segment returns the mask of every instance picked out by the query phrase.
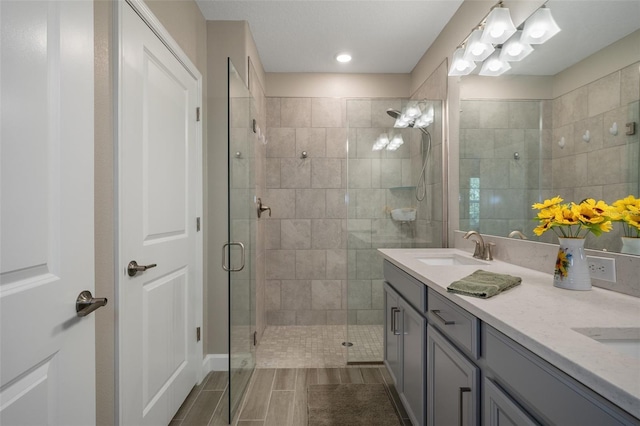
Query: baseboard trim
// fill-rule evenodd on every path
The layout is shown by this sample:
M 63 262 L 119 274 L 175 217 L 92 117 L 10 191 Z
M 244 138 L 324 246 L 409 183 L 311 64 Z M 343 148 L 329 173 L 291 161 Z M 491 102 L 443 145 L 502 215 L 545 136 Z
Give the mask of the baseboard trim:
M 229 358 L 228 354 L 207 354 L 203 360 L 202 369 L 205 375 L 212 371 L 228 371 L 229 363 Z

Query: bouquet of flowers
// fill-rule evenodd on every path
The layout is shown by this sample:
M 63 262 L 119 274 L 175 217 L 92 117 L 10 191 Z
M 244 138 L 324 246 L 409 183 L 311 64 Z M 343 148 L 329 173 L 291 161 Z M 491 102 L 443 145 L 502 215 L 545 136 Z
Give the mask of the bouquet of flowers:
M 610 214 L 612 221 L 618 222 L 622 222 L 625 237 L 636 238 L 640 238 L 640 199 L 636 199 L 632 194 L 627 197 L 616 201 L 612 204 Z
M 597 236 L 612 229 L 611 218 L 611 207 L 607 205 L 603 200 L 597 201 L 590 198 L 584 200 L 578 204 L 572 202 L 563 204 L 563 200 L 561 197 L 557 196 L 542 203 L 536 203 L 531 207 L 539 211 L 535 219 L 533 219 L 538 221 L 538 226 L 534 229 L 534 233 L 539 236 L 551 228 L 558 237 L 567 238 L 583 238 L 590 232 Z

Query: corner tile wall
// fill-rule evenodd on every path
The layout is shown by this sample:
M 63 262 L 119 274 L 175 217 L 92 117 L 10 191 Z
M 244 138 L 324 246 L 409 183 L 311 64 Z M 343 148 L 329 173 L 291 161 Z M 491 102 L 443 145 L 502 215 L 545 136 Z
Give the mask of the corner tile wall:
M 394 247 L 441 246 L 442 225 L 440 203 L 424 203 L 429 209 L 418 207 L 418 220 L 410 224 L 391 221 L 390 209 L 417 206 L 413 188 L 420 172 L 420 131 L 413 129 L 403 129 L 401 133 L 406 143 L 396 151 L 371 151 L 372 144 L 381 132 L 391 132 L 394 120 L 385 113 L 388 108 L 402 109 L 404 102 L 399 99 L 267 98 L 268 137 L 266 167 L 266 186 L 264 202 L 272 208 L 273 216 L 265 222 L 266 266 L 266 298 L 267 323 L 271 325 L 294 325 L 346 324 L 349 309 L 349 324 L 383 324 L 382 260 L 377 253 L 378 247 Z M 439 123 L 434 131 L 432 156 L 428 182 L 441 176 L 441 114 Z M 434 185 L 428 185 L 427 196 L 431 201 Z M 349 196 L 349 212 L 345 203 L 345 196 Z M 308 158 L 301 158 L 304 150 Z M 347 162 L 347 137 L 349 142 Z
M 432 183 L 437 176 L 441 159 L 437 154 L 441 141 L 441 109 L 439 101 L 434 106 L 436 111 L 436 122 L 427 129 L 432 135 L 432 149 L 427 170 L 427 185 L 424 200 L 419 203 L 416 198 L 416 185 L 422 168 L 421 131 L 413 128 L 393 129 L 394 120 L 386 113 L 387 109 L 401 110 L 407 103 L 399 99 L 348 99 L 347 104 L 347 121 L 349 140 L 349 149 L 347 191 L 349 200 L 348 209 L 348 282 L 347 297 L 349 309 L 348 324 L 353 325 L 383 324 L 383 260 L 377 248 L 424 247 L 441 247 L 441 222 L 434 218 L 434 212 L 441 211 L 441 202 L 434 203 L 434 193 Z M 395 151 L 384 150 L 373 151 L 372 146 L 381 133 L 386 133 L 390 139 L 399 132 L 405 142 Z M 393 220 L 390 215 L 393 209 L 416 208 L 416 220 L 404 222 Z M 428 141 L 425 135 L 425 149 Z

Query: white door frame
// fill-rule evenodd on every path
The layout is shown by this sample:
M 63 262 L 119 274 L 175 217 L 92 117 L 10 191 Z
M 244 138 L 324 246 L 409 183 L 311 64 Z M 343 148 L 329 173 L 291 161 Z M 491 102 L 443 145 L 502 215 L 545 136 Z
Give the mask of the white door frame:
M 121 56 L 122 52 L 122 18 L 123 8 L 129 4 L 176 58 L 197 81 L 199 97 L 198 102 L 201 106 L 200 121 L 196 127 L 196 156 L 200 161 L 196 162 L 197 170 L 197 188 L 196 213 L 198 217 L 203 218 L 203 170 L 202 161 L 203 157 L 202 134 L 203 123 L 202 102 L 202 75 L 173 38 L 142 0 L 114 1 L 114 46 L 117 46 L 113 59 L 114 67 L 113 71 L 114 79 L 114 104 L 116 108 L 114 115 L 114 134 L 116 139 L 114 158 L 114 191 L 116 195 L 116 200 L 114 204 L 116 223 L 114 228 L 115 248 L 115 319 L 116 323 L 115 344 L 115 360 L 116 424 L 122 424 L 121 402 L 123 397 L 123 393 L 120 384 L 120 336 L 126 324 L 121 323 L 119 314 L 120 298 L 121 293 L 120 288 L 123 283 L 123 273 L 120 269 L 121 238 L 120 193 L 121 171 L 119 166 L 120 162 L 120 151 L 119 147 L 122 140 L 121 121 L 122 108 L 121 104 L 123 97 L 121 92 L 122 70 Z M 201 226 L 200 232 L 196 232 L 196 300 L 203 301 L 203 244 L 204 226 Z M 192 307 L 196 325 L 203 328 L 203 305 L 198 303 Z M 203 360 L 203 340 L 197 343 L 196 349 L 200 359 Z M 204 373 L 200 362 L 197 375 L 198 383 L 202 380 Z

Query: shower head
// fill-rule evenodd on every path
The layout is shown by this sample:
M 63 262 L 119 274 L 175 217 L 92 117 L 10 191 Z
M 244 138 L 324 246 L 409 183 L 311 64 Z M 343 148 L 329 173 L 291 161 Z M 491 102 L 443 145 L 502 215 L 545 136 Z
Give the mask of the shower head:
M 401 116 L 401 112 L 397 110 L 393 109 L 387 109 L 387 111 L 386 111 L 388 115 L 395 119 L 399 118 Z

